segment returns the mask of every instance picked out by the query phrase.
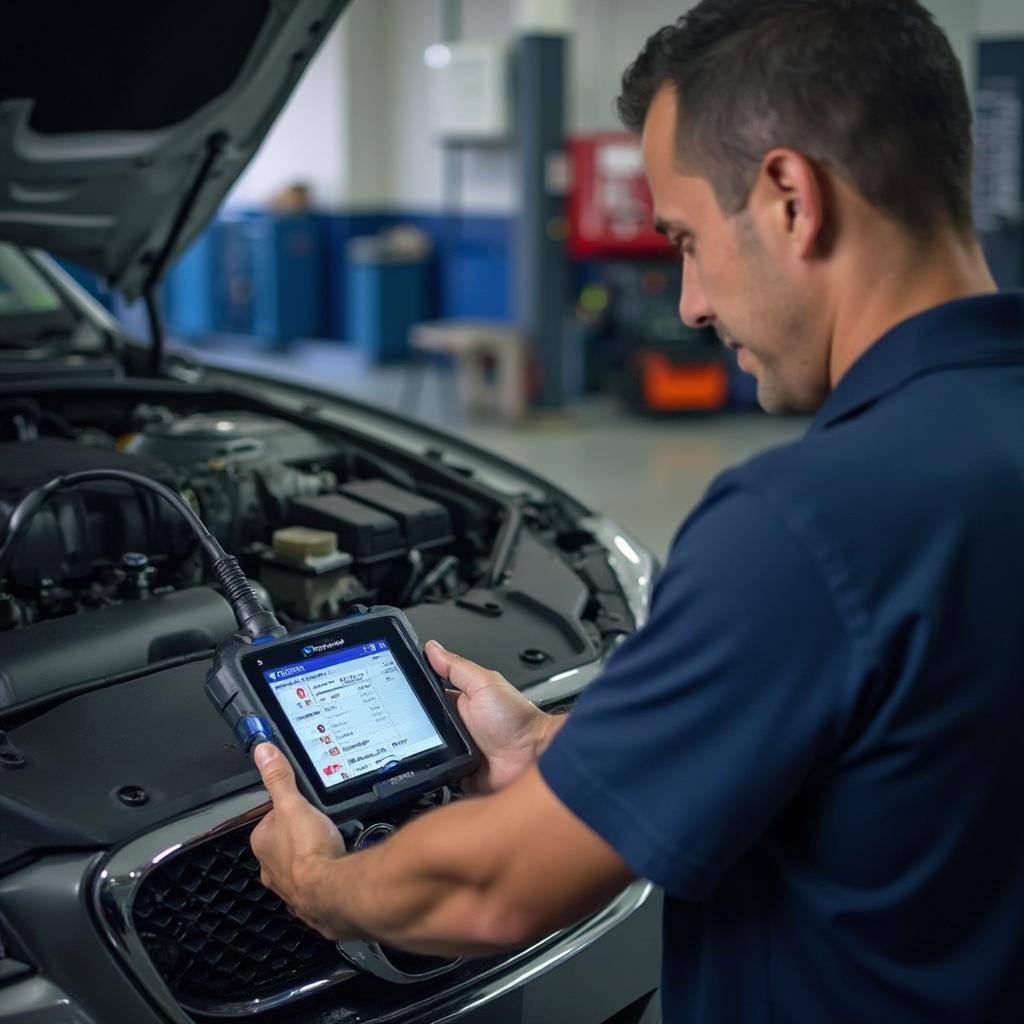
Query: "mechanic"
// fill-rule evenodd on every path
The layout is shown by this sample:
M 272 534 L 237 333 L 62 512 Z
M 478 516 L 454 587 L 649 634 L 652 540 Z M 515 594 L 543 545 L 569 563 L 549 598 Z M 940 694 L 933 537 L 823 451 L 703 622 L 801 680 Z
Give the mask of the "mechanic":
M 683 255 L 682 320 L 713 326 L 757 381 L 760 402 L 768 412 L 817 411 L 806 437 L 721 475 L 680 530 L 655 588 L 650 622 L 622 646 L 566 718 L 544 716 L 498 675 L 429 643 L 430 663 L 459 691 L 458 708 L 486 756 L 469 799 L 427 814 L 375 848 L 347 856 L 336 829 L 298 794 L 286 759 L 269 744 L 256 752 L 274 807 L 251 837 L 265 880 L 306 922 L 332 939 L 374 937 L 423 954 L 485 953 L 526 943 L 598 909 L 637 875 L 665 888 L 662 1006 L 669 1022 L 1019 1022 L 1024 1019 L 1024 292 L 997 293 L 971 224 L 971 117 L 961 70 L 946 38 L 918 0 L 707 0 L 651 37 L 624 77 L 619 109 L 626 125 L 639 131 L 659 224 Z

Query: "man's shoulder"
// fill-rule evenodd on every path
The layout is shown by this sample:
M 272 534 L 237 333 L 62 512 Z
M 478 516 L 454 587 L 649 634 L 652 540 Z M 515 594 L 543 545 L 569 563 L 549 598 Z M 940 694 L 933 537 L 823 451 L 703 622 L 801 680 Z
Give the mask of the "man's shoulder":
M 748 495 L 752 502 L 768 502 L 778 507 L 780 512 L 795 504 L 841 501 L 842 492 L 851 481 L 873 471 L 865 456 L 863 431 L 856 428 L 818 433 L 810 432 L 800 439 L 768 449 L 724 471 L 711 483 L 703 503 L 715 503 L 725 495 L 737 492 Z
M 802 548 L 811 553 L 803 523 L 810 519 L 821 519 L 821 501 L 827 505 L 836 499 L 836 490 L 827 483 L 829 459 L 822 457 L 821 446 L 812 435 L 799 440 L 771 448 L 719 474 L 712 482 L 701 500 L 681 525 L 669 552 L 669 565 L 730 559 L 737 550 L 746 550 L 748 557 L 746 579 L 760 567 L 766 571 L 777 572 L 783 555 L 799 558 L 795 550 Z
M 963 458 L 981 457 L 987 441 L 947 399 L 936 399 L 934 392 L 955 382 L 940 382 L 932 379 L 901 388 L 899 394 L 876 402 L 839 423 L 823 428 L 812 427 L 798 440 L 766 450 L 723 472 L 710 486 L 707 497 L 712 500 L 725 491 L 744 490 L 785 510 L 797 507 L 826 509 L 840 507 L 890 509 L 903 490 L 913 502 L 913 490 L 946 484 L 945 470 L 953 440 Z
M 783 529 L 812 554 L 832 584 L 841 578 L 849 584 L 887 575 L 889 565 L 905 564 L 907 557 L 928 556 L 922 538 L 984 533 L 1001 514 L 1024 515 L 1024 506 L 1016 482 L 1024 479 L 1024 451 L 1018 442 L 1024 423 L 1019 404 L 962 374 L 940 373 L 916 380 L 892 395 L 825 429 L 811 429 L 801 440 L 766 451 L 718 476 L 690 521 L 715 517 L 726 503 L 741 504 L 746 521 L 769 520 L 775 533 Z
M 723 506 L 741 507 L 745 521 L 771 524 L 758 530 L 766 544 L 783 530 L 817 559 L 835 564 L 850 558 L 859 559 L 878 545 L 878 532 L 892 522 L 894 536 L 901 532 L 896 521 L 914 519 L 916 507 L 933 501 L 937 485 L 925 479 L 932 475 L 922 463 L 924 456 L 914 441 L 890 422 L 887 411 L 880 416 L 874 412 L 828 430 L 812 430 L 799 440 L 769 449 L 722 473 L 714 480 L 688 523 L 718 517 Z M 687 533 L 685 523 L 679 539 Z

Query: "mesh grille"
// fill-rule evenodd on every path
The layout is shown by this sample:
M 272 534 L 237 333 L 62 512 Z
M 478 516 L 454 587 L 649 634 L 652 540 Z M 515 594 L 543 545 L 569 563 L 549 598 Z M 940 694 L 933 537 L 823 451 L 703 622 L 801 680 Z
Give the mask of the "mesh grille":
M 182 1001 L 203 1004 L 243 1001 L 275 993 L 339 965 L 337 948 L 291 915 L 282 901 L 260 884 L 258 863 L 248 844 L 254 824 L 214 838 L 170 858 L 149 874 L 139 891 L 132 909 L 135 927 L 155 965 L 175 996 Z

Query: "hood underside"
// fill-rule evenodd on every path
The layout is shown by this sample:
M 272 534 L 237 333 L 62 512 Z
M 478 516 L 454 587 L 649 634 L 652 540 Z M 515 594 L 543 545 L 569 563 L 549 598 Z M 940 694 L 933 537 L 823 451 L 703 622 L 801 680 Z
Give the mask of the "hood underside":
M 36 5 L 15 5 L 4 12 L 0 35 L 0 239 L 48 250 L 106 278 L 130 300 L 138 296 L 202 229 L 254 154 L 316 50 L 349 0 L 158 0 L 143 5 L 134 0 L 89 4 L 44 0 Z

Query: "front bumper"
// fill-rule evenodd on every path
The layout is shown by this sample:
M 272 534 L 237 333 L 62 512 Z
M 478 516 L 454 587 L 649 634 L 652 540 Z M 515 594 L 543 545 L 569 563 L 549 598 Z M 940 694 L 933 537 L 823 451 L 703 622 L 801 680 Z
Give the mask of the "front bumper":
M 660 958 L 660 896 L 641 880 L 630 886 L 602 911 L 562 933 L 481 972 L 451 975 L 427 986 L 397 986 L 389 993 L 380 987 L 367 1005 L 352 1005 L 341 984 L 277 1009 L 233 1018 L 288 1024 L 442 1024 L 546 1024 L 571 1020 L 576 1024 L 598 1024 L 657 989 Z M 0 989 L 0 1024 L 168 1024 L 188 1024 L 197 1019 L 177 1004 L 148 961 L 130 953 L 131 936 L 107 932 L 113 941 L 105 941 L 98 923 L 117 913 L 116 905 L 139 879 L 110 875 L 116 858 L 64 855 L 31 865 L 0 883 L 0 903 L 6 920 L 30 950 L 39 972 Z M 115 902 L 103 907 L 104 897 Z

